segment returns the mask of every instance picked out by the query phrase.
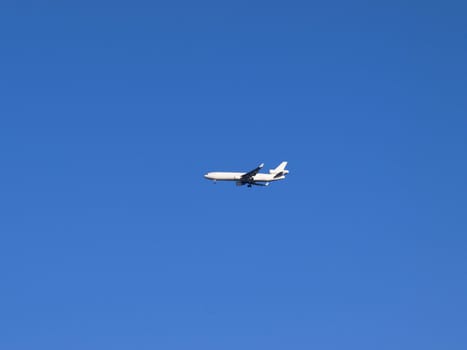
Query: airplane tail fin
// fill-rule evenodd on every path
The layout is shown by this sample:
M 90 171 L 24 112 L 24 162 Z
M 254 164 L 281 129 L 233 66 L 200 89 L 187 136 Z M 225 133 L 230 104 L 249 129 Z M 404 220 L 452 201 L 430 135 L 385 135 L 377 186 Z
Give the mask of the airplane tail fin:
M 288 172 L 288 170 L 285 170 L 287 163 L 286 161 L 283 161 L 281 164 L 274 169 L 270 169 L 269 172 L 271 174 L 276 175 L 281 174 L 281 175 L 289 173 Z

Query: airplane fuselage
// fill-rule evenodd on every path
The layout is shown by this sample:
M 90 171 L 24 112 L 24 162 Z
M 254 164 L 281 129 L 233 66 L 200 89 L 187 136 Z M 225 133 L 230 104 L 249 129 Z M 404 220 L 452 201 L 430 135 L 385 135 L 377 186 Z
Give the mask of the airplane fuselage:
M 242 180 L 242 176 L 246 173 L 240 172 L 210 172 L 206 174 L 205 173 L 204 177 L 211 180 L 220 181 L 238 181 Z M 252 177 L 252 180 L 256 182 L 269 182 L 274 181 L 281 180 L 285 178 L 285 176 L 273 177 L 275 176 L 271 174 L 259 173 Z
M 260 164 L 257 168 L 247 172 L 209 172 L 203 176 L 207 179 L 215 181 L 235 181 L 238 186 L 248 185 L 248 187 L 252 187 L 252 185 L 261 186 L 267 186 L 270 182 L 284 179 L 285 175 L 289 173 L 285 168 L 288 162 L 284 161 L 279 166 L 274 169 L 272 169 L 267 173 L 259 173 L 265 163 Z

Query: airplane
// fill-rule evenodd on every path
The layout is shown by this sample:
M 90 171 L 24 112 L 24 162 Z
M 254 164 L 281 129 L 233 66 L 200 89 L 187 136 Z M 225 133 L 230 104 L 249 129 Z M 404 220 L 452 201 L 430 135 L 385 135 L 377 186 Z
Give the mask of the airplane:
M 289 173 L 285 168 L 288 162 L 284 161 L 274 169 L 271 169 L 268 174 L 266 173 L 258 173 L 264 167 L 264 163 L 260 164 L 259 166 L 252 170 L 248 172 L 209 172 L 203 176 L 207 179 L 215 181 L 235 181 L 237 186 L 242 186 L 246 184 L 248 188 L 253 186 L 251 185 L 262 186 L 268 186 L 270 182 L 285 179 L 285 175 Z

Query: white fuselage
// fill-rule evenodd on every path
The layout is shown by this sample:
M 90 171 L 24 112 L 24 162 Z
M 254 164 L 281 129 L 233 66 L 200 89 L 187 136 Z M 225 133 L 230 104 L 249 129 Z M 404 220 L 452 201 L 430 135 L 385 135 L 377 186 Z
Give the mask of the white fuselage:
M 222 181 L 240 181 L 245 173 L 239 172 L 210 172 L 206 174 L 205 173 L 204 177 L 211 180 Z M 258 182 L 268 182 L 285 179 L 285 176 L 274 177 L 274 174 L 258 173 L 252 177 L 253 181 Z

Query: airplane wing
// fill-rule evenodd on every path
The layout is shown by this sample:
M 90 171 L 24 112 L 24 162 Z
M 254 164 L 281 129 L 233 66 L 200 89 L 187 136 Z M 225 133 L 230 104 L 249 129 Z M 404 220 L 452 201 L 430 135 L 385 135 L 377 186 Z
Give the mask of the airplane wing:
M 261 163 L 258 167 L 242 175 L 241 178 L 243 180 L 248 180 L 255 176 L 261 169 L 264 165 L 264 163 Z

